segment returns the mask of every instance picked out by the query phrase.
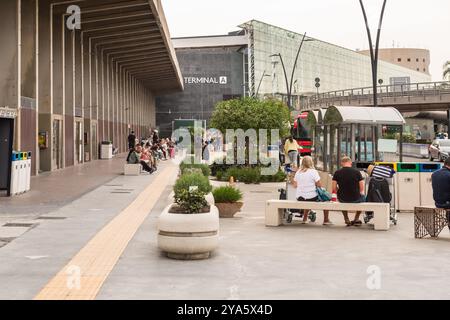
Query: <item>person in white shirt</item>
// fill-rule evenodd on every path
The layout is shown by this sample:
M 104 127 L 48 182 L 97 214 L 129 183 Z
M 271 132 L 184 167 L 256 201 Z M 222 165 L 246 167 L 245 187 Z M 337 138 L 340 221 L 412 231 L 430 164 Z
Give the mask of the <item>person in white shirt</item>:
M 317 188 L 322 188 L 320 177 L 318 171 L 314 168 L 313 159 L 308 156 L 304 157 L 301 163 L 301 168 L 297 172 L 295 176 L 291 182 L 293 186 L 297 189 L 296 197 L 298 201 L 307 202 L 317 202 L 318 200 Z M 329 211 L 324 211 L 324 226 L 332 225 L 332 223 L 329 219 Z M 304 210 L 303 220 L 303 224 L 307 224 L 310 210 Z

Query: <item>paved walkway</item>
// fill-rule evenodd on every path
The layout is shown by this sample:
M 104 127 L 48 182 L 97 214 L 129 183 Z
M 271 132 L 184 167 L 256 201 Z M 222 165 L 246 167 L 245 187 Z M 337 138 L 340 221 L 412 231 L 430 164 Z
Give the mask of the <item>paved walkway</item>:
M 150 176 L 146 174 L 138 177 L 119 176 L 67 205 L 40 217 L 39 225 L 0 249 L 0 299 L 93 299 L 102 283 L 101 278 L 105 278 L 120 257 L 123 250 L 153 206 L 161 201 L 167 202 L 171 184 L 175 181 L 177 168 L 169 163 L 164 163 L 157 174 Z M 76 279 L 78 273 L 81 277 L 83 292 L 77 289 L 76 280 L 73 285 L 70 279 Z M 64 279 L 60 278 L 64 274 Z
M 123 164 L 127 155 L 120 155 L 111 160 L 99 160 L 49 173 L 45 173 L 31 179 L 31 191 L 25 194 L 9 198 L 7 197 L 0 197 L 0 219 L 32 218 L 55 210 L 77 199 L 118 176 L 123 173 Z
M 369 225 L 359 228 L 345 228 L 341 214 L 333 213 L 332 218 L 337 225 L 331 227 L 321 227 L 319 213 L 318 224 L 302 226 L 297 222 L 292 225 L 278 228 L 266 228 L 264 224 L 264 200 L 277 197 L 277 190 L 282 184 L 268 184 L 257 186 L 238 185 L 245 192 L 245 205 L 242 212 L 235 219 L 221 220 L 220 247 L 209 260 L 186 262 L 167 259 L 157 248 L 157 220 L 160 213 L 170 202 L 170 192 L 178 169 L 171 163 L 165 163 L 155 176 L 126 177 L 120 176 L 45 216 L 51 218 L 0 249 L 0 299 L 250 299 L 450 299 L 450 293 L 447 286 L 450 281 L 448 266 L 450 259 L 448 230 L 444 231 L 442 240 L 414 240 L 412 214 L 401 214 L 398 226 L 387 232 L 375 232 Z M 381 275 L 378 289 L 368 285 L 376 285 L 371 274 L 374 270 Z

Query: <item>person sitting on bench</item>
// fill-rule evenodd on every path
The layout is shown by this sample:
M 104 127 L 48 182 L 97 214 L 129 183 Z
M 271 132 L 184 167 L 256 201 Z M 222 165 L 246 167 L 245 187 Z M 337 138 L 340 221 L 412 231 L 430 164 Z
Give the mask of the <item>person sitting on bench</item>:
M 432 176 L 432 183 L 434 198 L 436 204 L 436 208 L 441 209 L 447 210 L 447 220 L 449 224 L 450 229 L 450 158 L 445 159 L 444 167 L 440 170 L 435 172 Z
M 152 174 L 154 171 L 146 162 L 141 160 L 141 156 L 142 148 L 139 144 L 135 148 L 135 150 L 131 152 L 128 158 L 128 164 L 139 164 L 142 166 L 143 170 L 149 173 L 150 174 Z
M 337 198 L 340 203 L 357 204 L 366 202 L 365 199 L 365 188 L 364 179 L 360 171 L 353 168 L 352 160 L 348 157 L 343 157 L 341 163 L 342 168 L 335 173 L 333 177 L 333 184 L 332 186 L 333 194 L 337 194 Z M 351 222 L 348 215 L 348 211 L 343 211 L 345 222 L 347 226 L 362 226 L 362 222 L 360 219 L 362 212 L 357 212 L 354 220 Z
M 291 182 L 293 186 L 297 189 L 296 197 L 298 201 L 303 202 L 318 202 L 319 200 L 317 188 L 322 188 L 322 186 L 319 174 L 315 168 L 312 157 L 307 156 L 302 159 L 301 168 L 297 172 L 294 178 Z M 329 211 L 324 211 L 324 226 L 330 226 L 334 224 L 329 220 Z M 303 224 L 307 224 L 310 210 L 303 210 Z

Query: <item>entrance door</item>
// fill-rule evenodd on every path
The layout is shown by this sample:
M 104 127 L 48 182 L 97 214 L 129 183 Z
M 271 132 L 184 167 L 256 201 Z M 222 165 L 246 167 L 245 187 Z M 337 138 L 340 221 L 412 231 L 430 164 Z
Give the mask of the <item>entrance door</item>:
M 10 173 L 11 169 L 10 164 L 10 159 L 12 155 L 13 140 L 14 130 L 14 119 L 8 119 L 0 118 L 0 190 L 9 190 L 10 184 Z
M 98 137 L 98 123 L 93 121 L 91 125 L 91 137 L 92 155 L 92 159 L 94 160 L 98 160 Z
M 84 142 L 83 135 L 83 125 L 81 120 L 76 120 L 75 125 L 75 164 L 82 164 L 83 162 L 83 140 Z
M 63 165 L 62 158 L 62 138 L 63 140 L 62 131 L 62 120 L 60 119 L 53 119 L 52 130 L 52 169 L 55 170 L 61 169 Z

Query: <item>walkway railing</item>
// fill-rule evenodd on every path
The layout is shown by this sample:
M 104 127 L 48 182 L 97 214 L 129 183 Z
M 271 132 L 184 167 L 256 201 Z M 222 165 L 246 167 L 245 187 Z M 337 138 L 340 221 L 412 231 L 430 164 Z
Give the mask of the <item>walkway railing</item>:
M 426 82 L 424 83 L 400 84 L 378 86 L 378 95 L 381 104 L 384 98 L 397 98 L 420 97 L 429 97 L 434 96 L 449 95 L 450 99 L 450 82 Z M 357 88 L 333 91 L 312 96 L 301 100 L 301 110 L 311 110 L 326 107 L 341 101 L 365 101 L 373 99 L 373 87 L 365 87 L 363 88 Z

